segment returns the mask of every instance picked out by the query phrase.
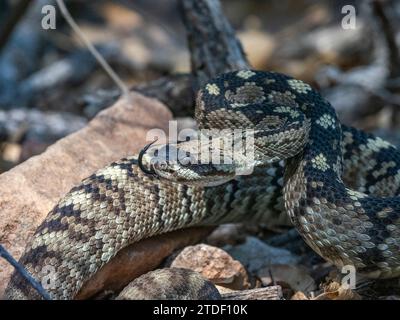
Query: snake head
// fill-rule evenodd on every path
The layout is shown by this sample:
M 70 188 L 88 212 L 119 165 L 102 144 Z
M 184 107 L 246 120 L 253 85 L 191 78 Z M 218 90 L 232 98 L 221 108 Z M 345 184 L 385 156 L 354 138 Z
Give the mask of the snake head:
M 145 173 L 160 179 L 183 184 L 198 186 L 214 186 L 222 184 L 234 178 L 237 174 L 237 170 L 239 166 L 238 162 L 229 161 L 221 148 L 211 144 L 209 141 L 193 140 L 175 144 L 153 145 L 153 142 L 144 147 L 139 154 L 138 161 L 139 168 Z
M 239 175 L 248 174 L 252 173 L 255 163 L 254 158 L 239 151 L 233 147 L 237 142 L 224 136 L 218 136 L 211 139 L 200 137 L 199 139 L 187 141 L 176 144 L 168 144 L 152 146 L 154 142 L 146 146 L 140 153 L 138 161 L 139 166 L 143 172 L 163 180 L 195 186 L 216 186 L 225 183 Z
M 226 131 L 221 132 L 215 136 L 201 136 L 197 139 L 175 144 L 166 144 L 153 146 L 154 142 L 147 145 L 139 154 L 138 165 L 143 172 L 162 180 L 189 185 L 206 187 L 220 185 L 239 176 L 252 174 L 253 170 L 256 166 L 262 166 L 294 156 L 302 149 L 307 139 L 309 128 L 309 121 L 294 121 L 286 123 L 284 118 L 280 123 L 274 118 L 272 129 L 266 129 L 264 125 L 262 129 L 248 130 L 241 130 L 228 135 Z
M 290 158 L 301 152 L 308 140 L 310 123 L 299 106 L 295 95 L 288 91 L 289 87 L 287 79 L 274 76 L 272 80 L 265 78 L 265 73 L 246 71 L 247 72 L 228 73 L 210 81 L 199 91 L 196 103 L 195 115 L 199 125 L 200 131 L 198 139 L 175 144 L 162 145 L 152 156 L 148 157 L 146 172 L 162 179 L 187 184 L 209 186 L 223 183 L 239 175 L 252 174 L 254 166 L 263 166 L 268 165 L 272 162 Z

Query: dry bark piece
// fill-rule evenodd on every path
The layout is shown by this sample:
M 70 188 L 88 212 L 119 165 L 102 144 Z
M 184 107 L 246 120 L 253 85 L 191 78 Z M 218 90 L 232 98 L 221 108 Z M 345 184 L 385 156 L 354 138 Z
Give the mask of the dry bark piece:
M 0 175 L 0 241 L 16 259 L 20 257 L 33 232 L 61 197 L 84 178 L 113 161 L 135 153 L 146 144 L 146 136 L 148 128 L 158 128 L 167 130 L 168 122 L 171 118 L 169 110 L 159 102 L 136 93 L 132 93 L 130 103 L 125 99 L 118 100 L 114 105 L 100 113 L 84 128 L 60 140 L 40 155 L 30 159 L 9 171 Z M 0 298 L 3 293 L 12 271 L 12 267 L 0 259 Z
M 181 251 L 171 264 L 171 267 L 190 269 L 200 273 L 207 279 L 218 285 L 232 289 L 241 290 L 249 287 L 247 273 L 242 264 L 234 259 L 222 249 L 204 244 L 200 244 L 195 246 L 190 246 Z
M 228 293 L 222 294 L 222 299 L 225 300 L 283 300 L 282 288 L 279 286 L 271 286 L 267 287 L 247 290 L 239 291 L 235 291 Z

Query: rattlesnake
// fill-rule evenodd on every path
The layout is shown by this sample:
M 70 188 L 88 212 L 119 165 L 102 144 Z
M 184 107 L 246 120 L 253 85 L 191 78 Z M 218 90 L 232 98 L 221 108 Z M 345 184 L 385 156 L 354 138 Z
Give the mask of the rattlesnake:
M 37 230 L 20 261 L 38 279 L 44 266 L 52 266 L 55 271 L 56 285 L 48 291 L 54 299 L 72 299 L 85 282 L 121 249 L 129 244 L 160 233 L 196 225 L 213 225 L 228 222 L 246 221 L 265 222 L 275 221 L 286 222 L 287 216 L 280 214 L 285 211 L 308 244 L 319 254 L 336 265 L 354 265 L 358 271 L 371 277 L 392 277 L 400 275 L 400 200 L 396 197 L 400 184 L 400 154 L 395 147 L 375 136 L 340 124 L 333 108 L 308 84 L 279 73 L 243 70 L 224 74 L 210 81 L 199 92 L 196 105 L 196 118 L 201 128 L 235 128 L 254 131 L 255 153 L 253 174 L 236 176 L 232 173 L 245 162 L 240 161 L 229 166 L 208 164 L 190 166 L 168 161 L 161 164 L 142 152 L 139 159 L 135 156 L 118 161 L 92 175 L 75 187 L 57 204 Z M 15 299 L 38 298 L 37 294 L 15 272 L 6 291 L 6 297 Z M 201 183 L 202 178 L 213 183 L 229 178 L 227 182 L 209 187 Z M 184 149 L 186 142 L 173 147 Z

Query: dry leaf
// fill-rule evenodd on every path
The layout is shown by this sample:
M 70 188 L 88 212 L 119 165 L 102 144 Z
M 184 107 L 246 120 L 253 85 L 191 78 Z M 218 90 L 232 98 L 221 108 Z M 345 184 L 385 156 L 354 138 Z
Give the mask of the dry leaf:
M 334 281 L 330 283 L 324 288 L 324 293 L 320 294 L 312 300 L 360 300 L 362 299 L 360 295 L 359 295 L 354 291 L 350 289 L 344 287 L 339 283 L 335 281 Z

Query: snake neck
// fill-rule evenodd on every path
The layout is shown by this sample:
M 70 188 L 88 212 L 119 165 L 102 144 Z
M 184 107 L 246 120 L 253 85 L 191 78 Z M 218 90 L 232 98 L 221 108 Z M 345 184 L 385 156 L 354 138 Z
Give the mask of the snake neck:
M 380 198 L 356 191 L 346 187 L 342 180 L 342 139 L 341 126 L 332 107 L 315 92 L 311 92 L 309 98 L 312 102 L 305 111 L 306 116 L 311 122 L 310 140 L 301 154 L 289 159 L 285 177 L 284 196 L 286 209 L 292 221 L 308 244 L 320 255 L 337 266 L 351 265 L 355 267 L 357 271 L 371 277 L 392 277 L 400 275 L 400 263 L 394 254 L 398 249 L 395 243 L 397 229 L 395 225 L 400 209 L 399 201 L 395 197 Z

